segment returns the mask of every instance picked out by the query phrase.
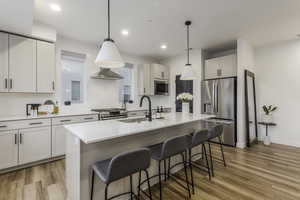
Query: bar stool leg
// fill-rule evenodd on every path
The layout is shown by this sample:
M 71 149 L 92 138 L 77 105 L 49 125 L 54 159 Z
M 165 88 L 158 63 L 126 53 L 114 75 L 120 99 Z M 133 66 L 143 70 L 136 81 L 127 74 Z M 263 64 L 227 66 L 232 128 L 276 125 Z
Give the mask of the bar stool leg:
M 93 169 L 92 172 L 92 181 L 90 195 L 90 200 L 93 200 L 94 184 L 94 179 L 95 173 Z
M 148 188 L 150 199 L 151 200 L 152 200 L 152 196 L 150 183 L 149 174 L 147 170 L 145 170 L 147 180 Z
M 221 150 L 224 166 L 226 167 L 226 163 L 224 153 L 222 141 L 220 136 L 218 137 L 219 141 Z
M 167 179 L 167 172 L 166 159 L 164 161 L 164 180 L 166 183 Z
M 162 190 L 161 175 L 161 162 L 160 160 L 158 164 L 159 176 L 159 187 L 160 193 L 159 194 L 160 200 L 162 200 Z
M 105 200 L 108 200 L 108 186 L 110 185 L 106 185 L 105 188 Z
M 184 153 L 181 154 L 182 158 L 182 162 L 184 163 L 184 167 L 186 182 L 189 196 L 190 199 L 191 195 L 189 185 L 188 177 L 187 172 L 187 166 L 186 165 Z
M 167 175 L 168 173 L 168 179 L 170 176 L 170 171 L 171 161 L 171 157 L 169 157 L 168 160 L 168 170 Z
M 204 153 L 206 161 L 207 168 L 209 177 L 209 180 L 211 180 L 211 173 L 209 164 L 208 159 L 206 148 L 204 143 L 202 146 L 202 151 L 204 151 Z
M 210 142 L 208 142 L 209 148 L 210 160 L 211 164 L 210 168 L 211 167 L 212 176 L 214 177 L 214 172 L 213 161 L 211 149 L 211 145 Z
M 141 177 L 141 171 L 139 171 L 139 176 L 138 189 L 138 200 L 140 199 L 140 191 Z
M 131 194 L 130 195 L 130 199 L 133 200 L 133 194 L 132 181 L 132 175 L 130 175 L 130 190 Z
M 192 186 L 192 193 L 195 194 L 194 187 L 194 180 L 193 176 L 192 161 L 192 149 L 188 149 L 189 155 L 189 163 L 190 171 Z

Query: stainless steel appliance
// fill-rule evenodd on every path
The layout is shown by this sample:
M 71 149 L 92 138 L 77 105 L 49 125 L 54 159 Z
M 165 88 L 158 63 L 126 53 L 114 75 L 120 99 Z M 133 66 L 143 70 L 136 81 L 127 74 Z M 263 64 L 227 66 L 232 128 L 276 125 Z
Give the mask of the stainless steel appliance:
M 125 109 L 119 108 L 108 108 L 104 109 L 92 109 L 92 111 L 97 112 L 99 112 L 100 118 L 100 120 L 106 120 L 117 119 L 126 118 L 127 116 L 127 111 Z
M 168 95 L 169 93 L 169 85 L 168 80 L 154 80 L 154 94 L 157 95 Z
M 236 146 L 236 115 L 237 117 L 236 111 L 237 81 L 236 76 L 232 78 L 227 78 L 215 79 L 207 80 L 203 81 L 202 88 L 202 113 L 207 114 L 211 114 L 215 115 L 215 118 L 210 119 L 206 121 L 216 123 L 220 123 L 224 125 L 223 141 L 225 145 Z

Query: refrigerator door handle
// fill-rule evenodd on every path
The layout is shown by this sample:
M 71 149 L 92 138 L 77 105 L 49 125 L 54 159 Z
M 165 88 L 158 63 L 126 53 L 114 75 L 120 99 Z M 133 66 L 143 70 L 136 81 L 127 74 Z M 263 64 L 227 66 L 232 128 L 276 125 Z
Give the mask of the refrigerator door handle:
M 217 80 L 216 85 L 216 113 L 220 112 L 219 111 L 219 83 Z
M 215 113 L 215 81 L 213 81 L 212 86 L 212 112 Z
M 214 79 L 213 86 L 213 110 L 214 114 L 217 112 L 216 107 L 216 94 L 217 96 L 216 91 L 216 82 Z

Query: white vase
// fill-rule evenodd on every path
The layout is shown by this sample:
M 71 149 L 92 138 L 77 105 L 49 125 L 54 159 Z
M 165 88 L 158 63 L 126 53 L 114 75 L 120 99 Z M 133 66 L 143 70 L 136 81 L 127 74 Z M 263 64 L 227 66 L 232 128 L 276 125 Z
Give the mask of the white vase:
M 182 114 L 189 114 L 190 112 L 189 107 L 189 103 L 185 102 L 182 102 Z
M 265 136 L 264 141 L 264 145 L 270 145 L 271 143 L 270 136 Z
M 272 123 L 273 122 L 273 118 L 271 114 L 268 115 L 264 114 L 263 113 L 262 120 L 263 122 L 268 123 Z

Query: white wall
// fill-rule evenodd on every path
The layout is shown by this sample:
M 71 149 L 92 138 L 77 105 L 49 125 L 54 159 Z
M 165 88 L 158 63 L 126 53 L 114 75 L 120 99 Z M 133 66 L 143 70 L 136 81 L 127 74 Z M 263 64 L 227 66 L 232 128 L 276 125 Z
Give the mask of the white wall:
M 258 109 L 258 117 L 260 120 L 262 111 L 261 107 L 265 104 L 273 104 L 278 106 L 279 108 L 273 115 L 273 119 L 277 126 L 273 128 L 270 128 L 269 133 L 271 137 L 271 142 L 276 143 L 296 146 L 300 147 L 299 120 L 300 106 L 300 94 L 299 90 L 300 82 L 300 40 L 294 40 L 292 41 L 283 42 L 256 49 L 255 54 L 257 83 Z M 265 129 L 260 128 L 259 135 L 262 140 L 265 134 Z
M 202 54 L 200 49 L 193 49 L 190 54 L 190 62 L 192 65 L 192 67 L 197 75 L 197 79 L 193 81 L 193 85 L 194 105 L 193 105 L 195 114 L 196 113 L 201 113 L 201 78 Z M 170 67 L 170 97 L 169 102 L 173 110 L 175 110 L 175 97 L 176 93 L 175 89 L 176 89 L 175 85 L 176 75 L 180 75 L 187 61 L 187 59 L 186 54 L 183 54 L 161 61 L 161 63 L 169 67 Z
M 244 73 L 245 69 L 246 69 L 253 72 L 256 70 L 254 61 L 254 50 L 252 46 L 247 41 L 242 38 L 239 38 L 237 42 L 237 63 L 238 67 L 237 72 L 238 79 L 237 98 L 237 147 L 244 148 L 246 145 L 246 129 L 245 124 L 246 126 L 245 113 L 245 100 L 244 79 Z
M 25 105 L 28 103 L 44 103 L 45 99 L 61 100 L 60 96 L 61 92 L 60 90 L 61 82 L 61 63 L 60 58 L 61 54 L 61 50 L 69 51 L 86 55 L 86 59 L 85 64 L 86 68 L 86 78 L 87 82 L 86 89 L 86 104 L 73 104 L 72 107 L 64 107 L 63 110 L 74 109 L 86 109 L 95 108 L 116 107 L 120 107 L 119 98 L 119 86 L 118 81 L 104 80 L 90 79 L 90 76 L 94 73 L 98 72 L 99 68 L 94 63 L 98 50 L 95 45 L 88 44 L 58 36 L 56 44 L 56 61 L 57 59 L 56 68 L 56 95 L 44 94 L 10 94 L 0 93 L 0 115 L 25 115 Z M 125 62 L 131 63 L 135 65 L 135 73 L 137 69 L 138 64 L 153 62 L 153 60 L 149 60 L 138 57 L 127 55 L 123 53 L 122 56 Z M 157 105 L 169 106 L 169 97 L 152 97 L 154 107 Z M 128 108 L 137 108 L 139 99 L 136 93 L 135 102 L 133 105 L 128 105 Z M 137 80 L 137 73 L 135 74 L 135 80 Z

